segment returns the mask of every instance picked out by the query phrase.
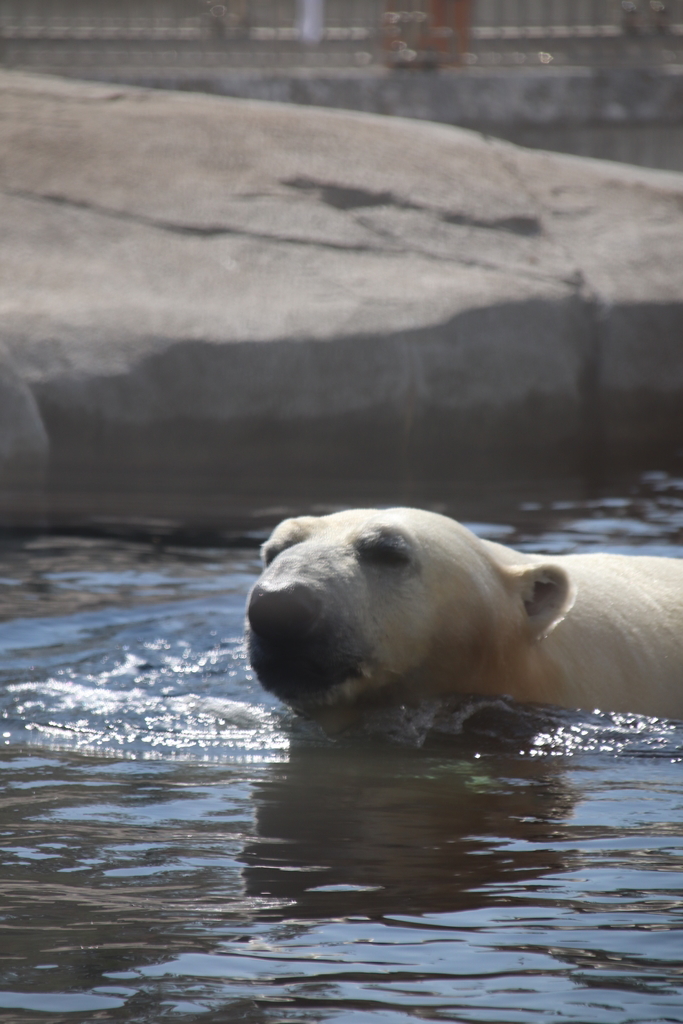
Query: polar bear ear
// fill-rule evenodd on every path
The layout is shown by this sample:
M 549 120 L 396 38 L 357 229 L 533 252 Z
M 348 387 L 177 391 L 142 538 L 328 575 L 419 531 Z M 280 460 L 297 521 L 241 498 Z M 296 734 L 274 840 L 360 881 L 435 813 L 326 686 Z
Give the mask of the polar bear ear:
M 291 518 L 283 521 L 277 526 L 267 541 L 260 548 L 261 559 L 264 567 L 268 567 L 275 558 L 285 550 L 309 538 L 317 518 L 309 516 L 295 518 Z
M 517 590 L 522 600 L 533 636 L 540 639 L 549 635 L 571 608 L 576 598 L 576 589 L 565 570 L 558 565 L 550 564 L 542 564 L 533 566 L 514 567 L 510 570 L 515 580 Z

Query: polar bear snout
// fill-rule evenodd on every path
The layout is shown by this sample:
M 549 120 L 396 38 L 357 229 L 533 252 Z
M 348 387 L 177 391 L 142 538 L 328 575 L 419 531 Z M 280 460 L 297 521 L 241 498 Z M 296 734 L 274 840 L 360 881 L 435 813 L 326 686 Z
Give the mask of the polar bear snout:
M 334 603 L 324 590 L 315 589 L 307 582 L 267 578 L 255 586 L 248 601 L 246 639 L 251 664 L 264 688 L 288 703 L 298 707 L 312 701 L 320 701 L 336 685 L 360 674 L 361 658 L 350 638 L 349 624 L 344 616 L 334 613 Z
M 247 613 L 251 629 L 263 640 L 278 643 L 300 640 L 313 629 L 320 618 L 322 609 L 322 601 L 318 594 L 304 584 L 299 583 L 275 589 L 268 589 L 259 585 L 254 587 L 249 602 Z

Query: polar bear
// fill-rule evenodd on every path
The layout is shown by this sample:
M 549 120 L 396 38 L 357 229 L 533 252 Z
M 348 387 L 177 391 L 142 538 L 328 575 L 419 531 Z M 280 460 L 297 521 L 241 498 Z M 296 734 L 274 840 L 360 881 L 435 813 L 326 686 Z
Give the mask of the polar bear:
M 368 708 L 393 704 L 415 704 L 425 698 L 505 694 L 518 701 L 683 718 L 683 559 L 595 554 L 554 557 L 526 554 L 480 538 L 455 521 L 432 512 L 405 508 L 382 510 L 352 510 L 319 517 L 306 516 L 281 522 L 261 550 L 265 568 L 248 599 L 246 637 L 251 663 L 262 685 L 296 710 L 318 721 L 329 734 L 355 724 Z

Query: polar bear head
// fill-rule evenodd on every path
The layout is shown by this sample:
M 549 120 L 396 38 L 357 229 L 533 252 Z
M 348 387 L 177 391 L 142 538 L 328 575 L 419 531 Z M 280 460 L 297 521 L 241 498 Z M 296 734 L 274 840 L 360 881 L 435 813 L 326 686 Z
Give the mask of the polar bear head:
M 518 699 L 540 699 L 533 687 L 533 650 L 564 616 L 574 600 L 572 586 L 564 568 L 480 539 L 452 519 L 425 511 L 399 508 L 384 510 L 351 510 L 326 516 L 289 519 L 279 525 L 261 550 L 265 569 L 248 597 L 246 636 L 251 663 L 262 685 L 295 709 L 319 721 L 328 732 L 339 731 L 356 721 L 365 708 L 383 704 L 413 703 L 428 697 L 477 694 L 507 693 Z

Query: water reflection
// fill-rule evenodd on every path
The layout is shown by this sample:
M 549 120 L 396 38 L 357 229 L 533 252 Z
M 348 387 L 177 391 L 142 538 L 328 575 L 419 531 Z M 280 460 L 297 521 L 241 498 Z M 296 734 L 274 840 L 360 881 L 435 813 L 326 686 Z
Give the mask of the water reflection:
M 253 896 L 269 896 L 283 903 L 289 917 L 338 917 L 356 913 L 374 918 L 387 914 L 441 912 L 482 905 L 482 886 L 520 883 L 562 866 L 562 858 L 541 843 L 555 834 L 557 823 L 569 815 L 575 797 L 557 765 L 520 759 L 513 764 L 497 759 L 452 756 L 367 747 L 352 749 L 293 749 L 287 763 L 274 766 L 254 790 L 258 839 L 246 846 L 243 855 L 246 892 Z
M 680 920 L 683 861 L 680 765 L 671 760 L 600 754 L 529 758 L 513 750 L 531 720 L 523 718 L 507 750 L 491 736 L 492 717 L 474 715 L 455 749 L 436 738 L 420 750 L 356 741 L 341 745 L 294 738 L 287 761 L 252 765 L 118 760 L 14 750 L 0 760 L 0 837 L 3 952 L 0 959 L 1 1004 L 58 1024 L 58 1013 L 97 1013 L 97 1019 L 156 1023 L 168 1012 L 205 1020 L 292 1021 L 401 1021 L 423 1016 L 500 1024 L 552 1012 L 557 1019 L 619 1024 L 628 1010 L 633 1020 L 676 1019 L 680 999 Z M 683 745 L 681 729 L 669 736 L 669 753 Z

